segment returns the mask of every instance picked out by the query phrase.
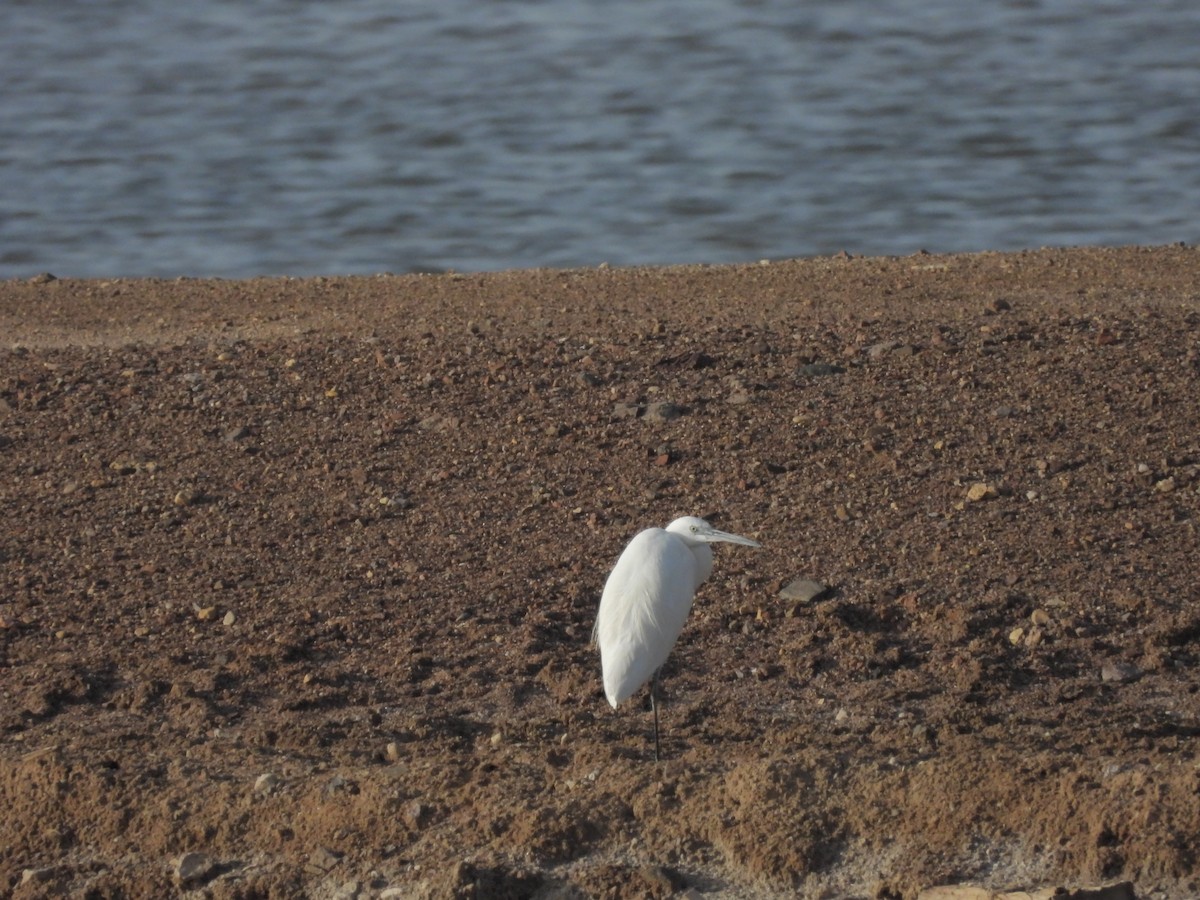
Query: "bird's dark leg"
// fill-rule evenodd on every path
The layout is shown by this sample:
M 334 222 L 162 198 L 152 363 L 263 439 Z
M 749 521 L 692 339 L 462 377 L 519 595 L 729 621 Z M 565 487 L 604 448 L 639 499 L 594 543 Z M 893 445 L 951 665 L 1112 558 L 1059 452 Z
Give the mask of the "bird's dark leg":
M 659 720 L 656 695 L 659 673 L 656 669 L 651 683 L 650 692 L 650 697 L 654 720 L 655 760 L 656 762 L 660 761 L 660 753 Z

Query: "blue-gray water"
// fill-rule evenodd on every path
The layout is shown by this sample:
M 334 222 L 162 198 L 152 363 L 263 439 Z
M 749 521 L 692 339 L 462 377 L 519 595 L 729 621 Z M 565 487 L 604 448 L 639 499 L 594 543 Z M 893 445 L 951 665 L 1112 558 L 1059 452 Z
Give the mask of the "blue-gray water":
M 1091 244 L 1194 242 L 1200 235 L 1200 5 L 1191 0 L 1020 0 L 966 4 L 944 0 L 740 0 L 647 3 L 642 0 L 365 0 L 334 2 L 212 0 L 195 4 L 14 0 L 0 10 L 0 277 L 24 277 L 46 269 L 61 276 L 298 274 L 752 260 L 836 252 L 883 254 Z

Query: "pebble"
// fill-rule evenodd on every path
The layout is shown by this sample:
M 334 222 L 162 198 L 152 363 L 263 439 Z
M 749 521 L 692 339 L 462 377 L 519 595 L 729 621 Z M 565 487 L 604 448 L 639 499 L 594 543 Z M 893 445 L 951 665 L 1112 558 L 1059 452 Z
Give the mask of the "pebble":
M 254 789 L 255 793 L 270 794 L 281 784 L 281 778 L 273 773 L 263 773 L 255 780 Z
M 200 608 L 196 610 L 196 616 L 199 621 L 209 621 L 215 618 L 218 609 L 214 606 L 210 606 L 208 607 Z
M 1008 636 L 1009 643 L 1015 646 L 1019 646 L 1024 639 L 1026 633 L 1023 627 L 1018 626 L 1011 631 Z
M 400 758 L 400 752 L 398 743 L 394 741 L 388 743 L 385 750 L 385 754 L 387 759 L 392 762 L 397 762 Z
M 1176 486 L 1175 480 L 1173 476 L 1160 480 L 1155 484 L 1154 488 L 1156 492 L 1164 493 L 1173 491 Z
M 205 854 L 198 852 L 189 852 L 180 857 L 176 862 L 175 869 L 175 875 L 179 882 L 184 885 L 199 883 L 207 879 L 215 867 L 213 860 Z
M 799 603 L 807 603 L 815 600 L 827 592 L 828 587 L 819 581 L 803 578 L 797 578 L 785 585 L 778 595 L 782 599 L 795 601 Z
M 666 401 L 658 401 L 647 405 L 643 416 L 646 420 L 658 423 L 665 423 L 681 417 L 684 411 L 679 405 Z
M 342 855 L 323 846 L 318 846 L 311 854 L 305 868 L 311 874 L 326 874 L 337 865 Z
M 881 357 L 886 354 L 897 348 L 898 344 L 894 341 L 887 341 L 875 344 L 869 347 L 866 352 L 868 357 L 875 359 Z
M 198 493 L 191 489 L 182 489 L 176 493 L 173 499 L 174 505 L 180 507 L 191 505 L 195 503 L 198 498 Z
M 1043 627 L 1049 624 L 1051 620 L 1049 615 L 1044 609 L 1035 609 L 1030 616 L 1031 623 L 1035 626 Z
M 410 828 L 419 829 L 428 821 L 430 814 L 430 808 L 425 804 L 418 800 L 413 800 L 404 807 L 403 817 L 406 823 Z
M 1130 683 L 1141 677 L 1142 673 L 1138 667 L 1130 663 L 1120 660 L 1111 660 L 1104 663 L 1101 669 L 1101 680 L 1110 683 Z
M 224 617 L 222 621 L 225 626 L 231 626 L 235 623 L 236 619 L 235 613 L 232 611 L 228 611 Z
M 844 367 L 826 363 L 811 363 L 799 367 L 797 374 L 801 376 L 812 377 L 821 377 L 845 373 Z
M 637 418 L 641 411 L 641 407 L 635 403 L 618 402 L 614 406 L 612 414 L 612 419 L 618 419 Z
M 676 886 L 675 880 L 668 871 L 661 867 L 654 865 L 645 865 L 637 871 L 642 884 L 637 887 L 645 889 L 649 895 L 662 896 L 668 896 L 675 892 Z
M 997 493 L 995 488 L 990 485 L 982 483 L 974 483 L 968 490 L 967 495 L 967 499 L 973 502 L 977 502 L 995 497 Z
M 35 869 L 29 868 L 23 869 L 21 880 L 21 885 L 45 884 L 56 879 L 62 871 L 59 867 L 52 866 Z

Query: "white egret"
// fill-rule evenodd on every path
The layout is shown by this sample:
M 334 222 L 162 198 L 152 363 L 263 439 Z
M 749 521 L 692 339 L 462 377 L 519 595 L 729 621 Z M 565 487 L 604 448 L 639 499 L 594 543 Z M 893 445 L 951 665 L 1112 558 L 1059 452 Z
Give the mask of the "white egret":
M 712 542 L 727 542 L 760 548 L 758 541 L 715 529 L 703 519 L 689 516 L 676 519 L 665 528 L 649 528 L 636 535 L 623 551 L 605 584 L 593 633 L 600 650 L 605 695 L 614 709 L 653 677 L 650 692 L 655 731 L 655 759 L 659 759 L 659 735 L 656 691 L 658 674 L 683 627 L 695 593 L 712 571 Z

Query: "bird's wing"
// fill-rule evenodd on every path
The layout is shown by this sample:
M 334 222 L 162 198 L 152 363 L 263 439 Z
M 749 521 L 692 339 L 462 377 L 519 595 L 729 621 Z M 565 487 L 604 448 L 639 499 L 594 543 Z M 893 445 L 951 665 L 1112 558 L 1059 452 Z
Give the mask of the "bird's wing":
M 695 558 L 681 539 L 661 529 L 649 529 L 638 534 L 624 550 L 607 581 L 602 595 L 595 633 L 600 649 L 606 696 L 614 707 L 637 691 L 666 660 L 683 626 L 691 606 L 695 585 Z

